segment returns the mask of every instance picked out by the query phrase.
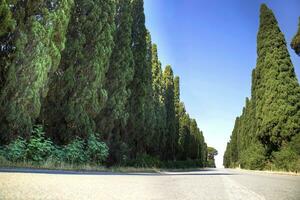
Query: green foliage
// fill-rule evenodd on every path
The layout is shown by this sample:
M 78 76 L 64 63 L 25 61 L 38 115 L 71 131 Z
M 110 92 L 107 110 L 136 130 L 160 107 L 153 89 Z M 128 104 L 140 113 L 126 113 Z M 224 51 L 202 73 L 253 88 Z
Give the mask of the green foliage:
M 282 169 L 286 171 L 299 171 L 300 169 L 300 159 L 299 154 L 298 154 L 289 147 L 284 147 L 284 148 L 277 152 L 273 152 L 273 161 L 277 169 Z
M 103 164 L 103 162 L 107 159 L 108 155 L 109 149 L 105 143 L 104 142 L 100 142 L 97 138 L 95 134 L 91 134 L 88 139 L 87 144 L 87 150 L 86 152 L 90 162 L 93 163 Z
M 295 52 L 295 53 L 300 56 L 300 16 L 299 19 L 298 30 L 291 43 L 292 50 L 293 48 Z
M 267 6 L 263 4 L 260 11 L 260 24 L 257 39 L 257 64 L 252 74 L 252 81 L 251 100 L 246 99 L 246 105 L 243 109 L 242 115 L 238 117 L 224 156 L 224 167 L 235 167 L 240 163 L 242 167 L 253 169 L 262 169 L 267 165 L 272 166 L 274 161 L 276 168 L 281 168 L 288 169 L 293 167 L 285 165 L 291 161 L 288 157 L 294 157 L 294 152 L 288 149 L 298 148 L 296 144 L 292 142 L 293 138 L 297 138 L 300 133 L 300 87 L 289 54 L 284 36 L 273 13 Z
M 1 18 L 0 25 L 0 36 L 1 38 L 4 34 L 5 35 L 13 30 L 16 24 L 15 25 L 15 20 L 13 19 L 12 14 L 9 7 L 8 2 L 7 4 L 6 0 L 0 0 L 0 20 Z
M 89 134 L 95 132 L 95 119 L 103 107 L 107 98 L 107 92 L 104 88 L 105 74 L 107 71 L 109 59 L 111 55 L 113 44 L 113 34 L 115 30 L 114 16 L 115 12 L 115 2 L 112 0 L 104 0 L 96 1 L 90 0 L 84 1 L 80 0 L 76 0 L 68 28 L 67 35 L 66 47 L 62 55 L 65 58 L 61 60 L 58 70 L 58 73 L 52 78 L 49 95 L 48 95 L 44 109 L 44 117 L 52 136 L 61 143 L 67 143 L 75 137 L 87 138 Z
M 25 160 L 26 158 L 27 153 L 26 146 L 26 141 L 20 137 L 18 138 L 5 147 L 5 151 L 6 157 L 5 155 L 6 159 L 7 159 L 14 162 L 20 162 Z
M 86 162 L 88 158 L 87 156 L 87 152 L 85 150 L 85 145 L 83 140 L 79 138 L 76 138 L 70 143 L 64 147 L 65 156 L 65 160 L 69 163 L 74 164 L 82 164 Z
M 43 127 L 39 125 L 34 127 L 29 140 L 27 143 L 27 150 L 26 148 L 27 155 L 27 159 L 31 161 L 40 163 L 43 161 L 45 161 L 51 156 L 54 149 L 54 147 L 52 141 L 49 139 L 45 138 L 45 134 L 43 131 Z
M 205 166 L 207 162 L 207 147 L 203 135 L 194 119 L 190 119 L 184 108 L 184 104 L 180 100 L 179 76 L 174 78 L 172 68 L 168 65 L 163 73 L 156 46 L 152 45 L 151 36 L 145 25 L 144 0 L 62 0 L 48 1 L 44 0 L 30 1 L 0 0 L 0 113 L 0 144 L 7 145 L 4 152 L 12 162 L 25 161 L 39 165 L 53 163 L 58 166 L 66 162 L 70 164 L 94 164 L 121 165 L 131 163 L 132 166 L 143 167 L 164 167 Z M 45 134 L 41 126 L 34 126 L 37 122 L 45 127 Z M 95 132 L 102 133 L 101 141 Z
M 145 130 L 146 111 L 147 89 L 148 89 L 147 85 L 149 77 L 147 77 L 148 73 L 147 67 L 148 63 L 147 58 L 147 30 L 145 26 L 145 22 L 144 5 L 143 0 L 132 0 L 132 9 L 131 13 L 133 21 L 132 24 L 132 43 L 131 47 L 133 54 L 134 77 L 129 86 L 129 88 L 131 91 L 131 95 L 127 106 L 129 113 L 128 124 L 127 122 L 126 133 L 131 136 L 125 140 L 127 144 L 131 147 L 131 153 L 130 157 L 135 158 L 139 154 L 145 153 L 146 149 L 145 141 L 147 130 Z
M 128 166 L 131 166 L 145 168 L 159 167 L 161 166 L 161 162 L 158 157 L 151 156 L 147 154 L 140 154 L 142 155 L 138 155 L 137 158 L 127 163 Z
M 265 150 L 262 146 L 263 145 L 252 145 L 245 150 L 241 152 L 240 165 L 243 168 L 254 170 L 255 169 L 262 170 L 264 167 L 266 163 Z
M 165 95 L 164 100 L 165 98 L 166 118 L 166 133 L 168 140 L 165 146 L 165 149 L 163 150 L 165 154 L 165 159 L 166 159 L 170 158 L 174 160 L 176 151 L 176 146 L 178 139 L 176 133 L 176 124 L 175 120 L 176 120 L 175 112 L 174 91 L 174 80 L 173 71 L 170 65 L 167 65 L 165 69 L 163 74 L 163 78 L 165 86 Z
M 19 135 L 28 138 L 33 125 L 40 114 L 41 104 L 41 98 L 46 96 L 49 77 L 56 69 L 60 61 L 60 53 L 62 49 L 64 41 L 63 39 L 59 40 L 56 37 L 58 33 L 64 35 L 68 22 L 70 9 L 73 4 L 73 0 L 62 0 L 59 5 L 55 10 L 49 10 L 48 5 L 43 1 L 33 1 L 29 3 L 25 1 L 18 3 L 13 1 L 10 6 L 14 7 L 14 15 L 16 18 L 18 26 L 16 26 L 14 43 L 15 49 L 14 56 L 8 69 L 6 75 L 5 85 L 2 90 L 0 98 L 1 110 L 3 114 L 0 118 L 0 130 L 5 133 L 3 140 L 7 142 L 14 139 Z

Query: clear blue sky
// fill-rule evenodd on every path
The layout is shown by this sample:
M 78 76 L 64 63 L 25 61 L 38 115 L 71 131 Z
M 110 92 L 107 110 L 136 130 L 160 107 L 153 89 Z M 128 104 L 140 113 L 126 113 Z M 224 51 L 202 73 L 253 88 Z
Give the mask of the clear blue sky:
M 196 119 L 200 128 L 203 131 L 207 144 L 214 147 L 219 151 L 219 155 L 216 159 L 217 166 L 221 168 L 223 154 L 232 131 L 235 118 L 240 115 L 245 102 L 245 97 L 250 96 L 251 78 L 251 72 L 256 64 L 256 38 L 259 22 L 259 9 L 261 3 L 266 3 L 273 11 L 286 38 L 288 45 L 297 30 L 298 20 L 300 13 L 300 0 L 294 0 L 269 0 L 265 1 L 255 0 L 248 1 L 244 0 L 213 0 L 209 1 L 203 0 L 145 0 L 146 24 L 152 35 L 152 41 L 158 45 L 159 57 L 163 64 L 171 64 L 176 75 L 181 77 L 181 98 L 191 116 Z M 300 73 L 300 59 L 289 49 L 299 81 Z

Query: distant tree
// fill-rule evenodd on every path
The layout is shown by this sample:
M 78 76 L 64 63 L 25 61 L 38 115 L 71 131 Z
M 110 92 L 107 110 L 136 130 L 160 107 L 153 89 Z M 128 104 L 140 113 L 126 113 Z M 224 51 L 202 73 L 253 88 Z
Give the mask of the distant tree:
M 295 53 L 300 56 L 300 16 L 299 19 L 298 30 L 291 43 L 292 50 L 293 48 L 295 52 Z
M 211 147 L 207 147 L 207 155 L 208 163 L 208 167 L 214 167 L 214 168 L 216 167 L 215 162 L 215 156 L 219 155 L 218 154 L 218 152 L 215 148 Z

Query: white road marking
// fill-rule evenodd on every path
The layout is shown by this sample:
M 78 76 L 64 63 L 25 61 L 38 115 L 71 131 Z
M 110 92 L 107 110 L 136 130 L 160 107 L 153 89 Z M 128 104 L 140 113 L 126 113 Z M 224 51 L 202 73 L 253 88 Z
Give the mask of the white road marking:
M 250 190 L 244 186 L 231 179 L 230 177 L 226 176 L 222 176 L 222 179 L 224 184 L 225 190 L 228 196 L 228 199 L 231 200 L 264 200 L 266 199 L 262 196 Z

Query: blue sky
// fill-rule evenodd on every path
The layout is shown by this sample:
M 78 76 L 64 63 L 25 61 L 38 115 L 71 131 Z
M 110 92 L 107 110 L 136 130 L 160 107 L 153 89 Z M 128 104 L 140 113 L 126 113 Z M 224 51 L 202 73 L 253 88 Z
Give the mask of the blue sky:
M 251 80 L 251 72 L 256 64 L 256 39 L 259 22 L 259 8 L 261 3 L 266 3 L 268 7 L 272 9 L 286 38 L 288 45 L 297 30 L 300 4 L 299 0 L 278 1 L 274 0 L 261 1 L 257 0 L 246 1 L 242 0 L 212 0 L 208 1 L 200 0 L 145 0 L 146 24 L 152 35 L 152 41 L 158 45 L 158 53 L 163 65 L 171 64 L 175 74 L 180 76 L 181 82 L 181 98 L 191 116 L 196 119 L 200 128 L 203 132 L 208 145 L 215 147 L 219 152 L 216 161 L 218 167 L 222 166 L 223 154 L 232 131 L 235 118 L 240 115 L 245 102 L 245 97 L 250 96 Z M 300 74 L 300 58 L 289 48 L 292 60 L 299 80 Z

